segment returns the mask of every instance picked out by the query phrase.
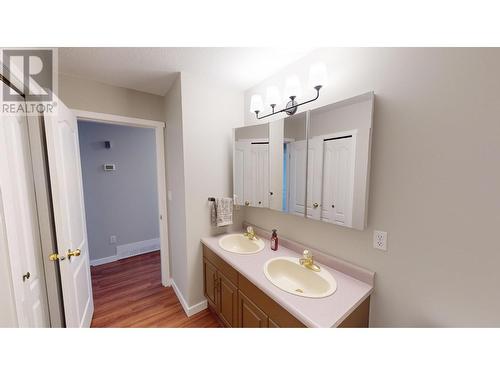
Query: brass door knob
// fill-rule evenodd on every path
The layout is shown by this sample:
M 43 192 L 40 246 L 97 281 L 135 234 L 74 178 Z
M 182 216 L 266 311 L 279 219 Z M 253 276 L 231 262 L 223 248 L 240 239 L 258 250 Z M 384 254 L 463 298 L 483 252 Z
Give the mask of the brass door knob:
M 313 205 L 313 209 L 314 207 L 315 209 L 319 207 L 319 204 L 318 203 L 314 203 Z
M 48 258 L 49 258 L 50 261 L 64 260 L 66 258 L 63 256 L 61 256 L 57 253 L 54 253 L 50 254 Z
M 67 255 L 68 259 L 69 259 L 74 256 L 80 256 L 81 254 L 81 250 L 79 249 L 77 249 L 73 251 L 69 250 L 68 249 Z

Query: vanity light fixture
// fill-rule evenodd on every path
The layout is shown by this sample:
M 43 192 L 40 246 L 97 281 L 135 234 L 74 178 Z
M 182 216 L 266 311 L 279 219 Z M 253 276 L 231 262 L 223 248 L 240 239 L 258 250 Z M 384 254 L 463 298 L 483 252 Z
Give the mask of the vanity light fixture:
M 285 108 L 276 111 L 276 106 L 280 104 L 280 98 L 279 91 L 276 86 L 270 86 L 267 90 L 266 104 L 271 107 L 271 113 L 259 117 L 259 113 L 261 113 L 264 105 L 261 95 L 256 94 L 251 96 L 250 111 L 251 113 L 255 113 L 257 119 L 261 119 L 284 112 L 288 115 L 292 115 L 296 113 L 298 107 L 314 101 L 318 99 L 320 90 L 324 85 L 326 81 L 326 66 L 322 63 L 317 63 L 311 66 L 309 76 L 309 84 L 316 92 L 315 98 L 299 103 L 296 99 L 301 96 L 301 87 L 299 78 L 296 76 L 291 76 L 286 79 L 285 90 L 284 97 L 291 99 L 286 103 Z

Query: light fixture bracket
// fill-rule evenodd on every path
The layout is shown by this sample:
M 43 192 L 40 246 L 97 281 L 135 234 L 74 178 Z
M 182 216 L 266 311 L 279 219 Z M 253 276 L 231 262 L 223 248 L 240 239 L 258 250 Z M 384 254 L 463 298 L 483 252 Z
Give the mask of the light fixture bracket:
M 260 111 L 255 111 L 256 118 L 260 120 L 283 112 L 290 116 L 296 113 L 298 107 L 316 100 L 319 98 L 320 89 L 323 87 L 319 85 L 314 87 L 316 91 L 316 96 L 309 100 L 299 103 L 295 100 L 297 96 L 290 96 L 290 101 L 286 104 L 285 108 L 275 112 L 275 104 L 270 104 L 272 112 L 266 115 L 259 117 Z
M 298 104 L 295 100 L 296 97 L 291 95 L 289 103 L 288 101 L 285 108 L 285 113 L 290 116 L 296 113 L 298 105 L 297 107 L 297 103 Z

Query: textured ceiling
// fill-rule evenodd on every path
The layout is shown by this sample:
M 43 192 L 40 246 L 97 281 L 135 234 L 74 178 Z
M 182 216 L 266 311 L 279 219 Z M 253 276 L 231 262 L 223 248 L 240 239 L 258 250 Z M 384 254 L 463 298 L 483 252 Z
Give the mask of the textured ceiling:
M 177 72 L 186 72 L 196 74 L 211 79 L 240 90 L 245 90 L 257 84 L 286 66 L 311 52 L 313 48 L 215 48 L 205 47 L 201 48 L 59 48 L 59 72 L 100 82 L 159 95 L 165 95 L 174 81 Z

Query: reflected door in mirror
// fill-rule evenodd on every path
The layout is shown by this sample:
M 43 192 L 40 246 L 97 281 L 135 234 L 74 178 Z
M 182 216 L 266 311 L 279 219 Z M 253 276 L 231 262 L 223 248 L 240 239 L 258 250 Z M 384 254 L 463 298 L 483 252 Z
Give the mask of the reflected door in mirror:
M 367 205 L 370 150 L 373 104 L 373 93 L 368 93 L 311 111 L 308 138 L 307 206 L 307 217 L 339 225 L 360 229 L 364 229 L 366 221 Z
M 303 140 L 304 141 L 297 141 L 288 143 L 287 148 L 289 151 L 289 204 L 288 211 L 289 213 L 303 216 L 305 213 L 305 203 L 306 173 L 307 141 Z
M 321 219 L 325 221 L 347 226 L 352 226 L 352 220 L 354 185 L 354 168 L 355 146 L 355 135 L 335 137 L 323 141 L 324 158 L 323 167 L 323 178 Z
M 250 166 L 249 168 L 251 176 L 250 180 L 251 200 L 251 206 L 260 207 L 269 207 L 269 145 L 266 143 L 252 143 L 250 146 Z
M 260 125 L 238 128 L 234 130 L 233 169 L 233 189 L 234 201 L 236 205 L 240 205 L 256 207 L 269 207 L 269 124 Z

